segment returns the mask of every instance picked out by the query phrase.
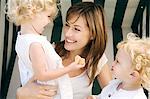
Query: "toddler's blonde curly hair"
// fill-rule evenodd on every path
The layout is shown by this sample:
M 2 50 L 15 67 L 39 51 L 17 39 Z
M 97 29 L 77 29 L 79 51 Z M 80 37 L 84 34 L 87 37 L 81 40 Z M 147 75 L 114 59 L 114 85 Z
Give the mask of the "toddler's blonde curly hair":
M 31 20 L 36 13 L 43 11 L 50 10 L 48 11 L 52 14 L 50 15 L 52 19 L 56 16 L 57 12 L 57 10 L 56 1 L 54 0 L 8 0 L 6 7 L 6 13 L 9 21 L 10 21 L 16 24 L 16 25 L 20 25 Z
M 142 86 L 148 90 L 150 91 L 150 38 L 142 38 L 140 39 L 136 34 L 132 33 L 128 33 L 127 38 L 127 40 L 123 41 L 119 43 L 118 43 L 117 47 L 118 49 L 122 48 L 128 53 L 129 53 L 130 56 L 132 60 L 132 66 L 133 66 L 132 68 L 138 71 L 140 74 L 142 82 Z

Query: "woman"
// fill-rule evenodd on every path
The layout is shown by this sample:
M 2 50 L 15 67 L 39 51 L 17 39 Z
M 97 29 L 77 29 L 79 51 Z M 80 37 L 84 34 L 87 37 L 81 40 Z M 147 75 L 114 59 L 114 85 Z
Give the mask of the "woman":
M 66 66 L 71 63 L 74 59 L 76 55 L 80 55 L 81 57 L 85 58 L 86 62 L 86 64 L 85 68 L 84 68 L 70 72 L 69 73 L 70 78 L 72 83 L 74 99 L 83 99 L 89 95 L 91 94 L 93 82 L 96 76 L 97 76 L 99 83 L 102 88 L 107 85 L 111 78 L 110 70 L 107 64 L 107 59 L 104 53 L 106 46 L 107 36 L 105 26 L 105 22 L 104 18 L 103 9 L 98 5 L 91 2 L 83 2 L 81 3 L 80 3 L 70 7 L 67 12 L 66 19 L 66 23 L 64 27 L 64 33 L 65 39 L 64 41 L 57 44 L 56 44 L 55 48 L 57 52 L 61 57 L 63 61 L 63 65 Z M 47 99 L 52 97 L 53 95 L 50 94 L 54 93 L 55 95 L 56 89 L 51 92 L 53 88 L 49 88 L 51 89 L 49 91 L 46 85 L 46 87 L 37 85 L 36 84 L 32 85 L 30 84 L 34 84 L 31 82 L 33 81 L 29 82 L 27 86 L 18 89 L 17 93 L 18 99 L 24 99 L 28 98 L 32 95 L 32 99 L 38 99 L 36 96 L 40 97 L 39 99 L 43 99 L 41 97 L 45 96 L 46 98 Z M 31 90 L 33 91 L 29 93 L 27 90 Z M 40 89 L 43 89 L 41 93 Z M 43 91 L 44 88 L 46 90 Z M 32 88 L 35 87 L 37 88 Z

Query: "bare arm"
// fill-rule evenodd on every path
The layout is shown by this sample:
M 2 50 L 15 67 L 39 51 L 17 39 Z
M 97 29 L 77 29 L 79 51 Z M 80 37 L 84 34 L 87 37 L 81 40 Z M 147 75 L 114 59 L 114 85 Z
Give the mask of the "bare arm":
M 102 88 L 106 86 L 107 84 L 108 86 L 109 81 L 112 80 L 112 75 L 110 69 L 110 67 L 106 64 L 105 64 L 102 69 L 100 73 L 97 77 L 99 83 L 101 87 Z
M 97 95 L 91 95 L 86 98 L 87 99 L 99 99 L 95 96 Z
M 73 70 L 78 69 L 84 67 L 84 65 L 80 65 L 75 62 L 74 62 L 68 66 L 67 66 L 64 68 L 59 69 L 51 71 L 46 69 L 46 68 L 48 65 L 45 53 L 41 45 L 42 44 L 37 43 L 33 43 L 32 45 L 31 43 L 30 50 L 30 56 L 32 63 L 32 64 L 34 71 L 35 75 L 33 76 L 37 77 L 35 78 L 41 81 L 45 81 L 55 79 Z
M 36 83 L 35 83 L 33 79 L 29 80 L 27 84 L 24 85 L 24 86 L 17 89 L 16 98 L 17 99 L 54 99 L 52 97 L 56 95 L 57 87 L 56 86 L 52 86 L 40 85 Z

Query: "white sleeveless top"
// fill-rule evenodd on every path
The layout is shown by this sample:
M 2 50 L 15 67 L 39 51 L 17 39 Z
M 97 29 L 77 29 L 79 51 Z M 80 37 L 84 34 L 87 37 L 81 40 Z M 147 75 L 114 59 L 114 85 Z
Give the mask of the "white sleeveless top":
M 16 51 L 19 58 L 18 60 L 19 70 L 20 74 L 21 82 L 22 85 L 26 84 L 29 79 L 34 75 L 34 71 L 32 67 L 32 62 L 30 61 L 29 54 L 29 48 L 32 43 L 37 42 L 41 44 L 46 55 L 47 63 L 48 63 L 48 67 L 45 67 L 49 70 L 52 70 L 60 68 L 64 68 L 63 64 L 62 66 L 62 61 L 60 57 L 55 51 L 53 47 L 47 39 L 46 36 L 43 36 L 34 34 L 30 34 L 20 35 L 18 32 L 18 35 L 16 43 Z M 57 80 L 59 91 L 58 89 L 58 93 L 55 98 L 56 99 L 73 99 L 73 95 L 71 83 L 69 76 L 67 74 L 63 76 L 58 78 L 59 79 L 49 81 L 47 82 L 40 82 L 43 84 L 54 84 Z
M 71 81 L 73 89 L 73 99 L 86 99 L 86 97 L 92 94 L 92 88 L 93 84 L 92 82 L 90 86 L 89 87 L 89 82 L 90 80 L 89 79 L 86 71 L 83 72 L 83 73 L 75 77 L 71 77 Z M 107 59 L 105 54 L 103 54 L 103 55 L 99 61 L 98 65 L 98 69 L 97 69 L 95 77 L 100 73 L 103 66 L 107 63 L 108 59 Z

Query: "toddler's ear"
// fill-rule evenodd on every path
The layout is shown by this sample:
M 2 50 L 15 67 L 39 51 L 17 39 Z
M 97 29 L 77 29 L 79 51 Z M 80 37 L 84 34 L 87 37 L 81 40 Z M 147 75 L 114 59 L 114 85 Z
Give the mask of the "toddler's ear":
M 137 79 L 140 75 L 138 71 L 134 70 L 130 75 L 131 75 L 131 78 Z

